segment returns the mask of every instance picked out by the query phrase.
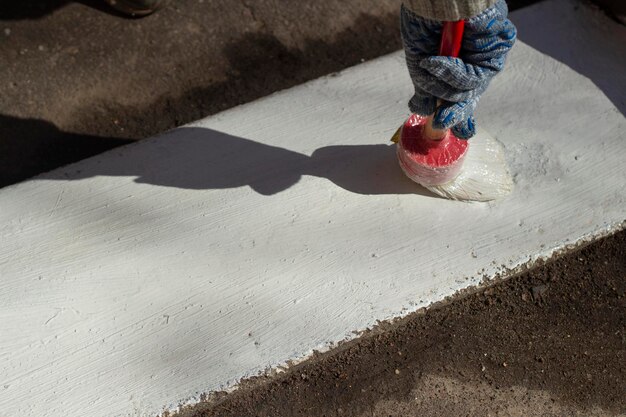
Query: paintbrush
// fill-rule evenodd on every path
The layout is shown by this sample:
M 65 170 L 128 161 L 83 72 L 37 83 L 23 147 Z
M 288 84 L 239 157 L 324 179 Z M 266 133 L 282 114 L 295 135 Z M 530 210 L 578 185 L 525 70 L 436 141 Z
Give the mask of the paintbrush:
M 476 201 L 490 201 L 506 196 L 512 191 L 513 182 L 508 170 L 502 145 L 484 130 L 479 130 L 471 140 L 458 139 L 449 129 L 440 130 L 433 127 L 434 114 L 426 117 L 414 114 L 400 127 L 392 139 L 397 145 L 397 154 L 400 166 L 408 177 L 438 195 L 455 200 Z M 458 57 L 461 48 L 464 26 L 464 20 L 453 22 L 444 22 L 443 27 L 439 55 L 444 56 Z

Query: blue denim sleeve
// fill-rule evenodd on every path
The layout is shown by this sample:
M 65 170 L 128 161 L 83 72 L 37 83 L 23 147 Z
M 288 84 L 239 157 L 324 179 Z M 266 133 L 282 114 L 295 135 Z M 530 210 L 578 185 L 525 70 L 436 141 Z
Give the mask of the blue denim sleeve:
M 504 0 L 499 0 L 496 4 L 475 17 L 466 20 L 463 42 L 459 58 L 438 56 L 438 47 L 441 34 L 441 23 L 421 18 L 403 7 L 401 14 L 401 27 L 408 68 L 415 88 L 415 93 L 409 103 L 410 111 L 427 116 L 436 111 L 433 124 L 436 128 L 451 128 L 459 138 L 469 138 L 475 134 L 475 124 L 473 113 L 480 97 L 487 88 L 492 78 L 503 69 L 508 52 L 514 44 L 516 37 L 516 28 L 507 17 L 508 10 Z M 437 99 L 443 100 L 444 104 L 436 108 Z

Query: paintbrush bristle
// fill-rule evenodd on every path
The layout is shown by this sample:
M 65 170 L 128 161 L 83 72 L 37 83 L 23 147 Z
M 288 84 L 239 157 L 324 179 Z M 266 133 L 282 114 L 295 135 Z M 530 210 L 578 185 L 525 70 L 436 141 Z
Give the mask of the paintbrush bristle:
M 467 201 L 489 201 L 499 199 L 511 193 L 513 186 L 513 181 L 508 169 L 502 145 L 484 130 L 479 130 L 477 134 L 470 140 L 467 154 L 460 173 L 455 179 L 443 185 L 427 186 L 430 191 L 445 198 Z

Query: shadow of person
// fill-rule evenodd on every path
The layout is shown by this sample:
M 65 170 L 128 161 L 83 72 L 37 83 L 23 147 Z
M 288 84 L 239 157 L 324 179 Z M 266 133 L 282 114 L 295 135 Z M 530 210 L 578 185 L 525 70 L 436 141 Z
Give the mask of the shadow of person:
M 136 143 L 93 158 L 91 163 L 83 164 L 69 172 L 55 171 L 42 177 L 68 180 L 100 176 L 134 176 L 137 183 L 192 190 L 225 189 L 248 186 L 260 194 L 268 196 L 276 194 L 297 184 L 304 175 L 322 177 L 350 192 L 367 195 L 378 194 L 415 194 L 436 197 L 425 189 L 407 179 L 398 166 L 393 145 L 352 145 L 330 146 L 318 149 L 310 156 L 279 147 L 264 144 L 210 129 L 195 127 L 185 127 L 168 132 L 163 135 Z
M 130 139 L 65 132 L 52 123 L 38 119 L 14 117 L 0 114 L 0 187 L 10 185 L 41 173 L 84 158 L 101 153 L 112 148 L 133 142 Z
M 408 179 L 401 170 L 397 161 L 395 145 L 380 144 L 378 145 L 341 145 L 324 147 L 315 151 L 310 158 L 308 166 L 309 170 L 304 174 L 326 178 L 341 188 L 354 193 L 366 195 L 395 194 L 418 194 L 423 196 L 438 197 L 422 187 Z

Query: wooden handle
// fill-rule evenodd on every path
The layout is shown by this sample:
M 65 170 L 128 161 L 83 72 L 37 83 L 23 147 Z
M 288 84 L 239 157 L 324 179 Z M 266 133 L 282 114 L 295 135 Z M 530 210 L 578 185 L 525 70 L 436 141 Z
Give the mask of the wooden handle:
M 458 20 L 460 21 L 446 22 L 443 23 L 441 44 L 440 42 L 439 56 L 443 56 L 458 57 L 461 47 L 465 20 Z M 432 124 L 433 122 L 434 114 L 427 117 L 426 123 L 424 129 L 424 135 L 431 140 L 440 140 L 444 138 L 447 132 L 447 129 L 440 130 L 433 128 Z M 441 106 L 441 100 L 437 100 L 437 107 Z

